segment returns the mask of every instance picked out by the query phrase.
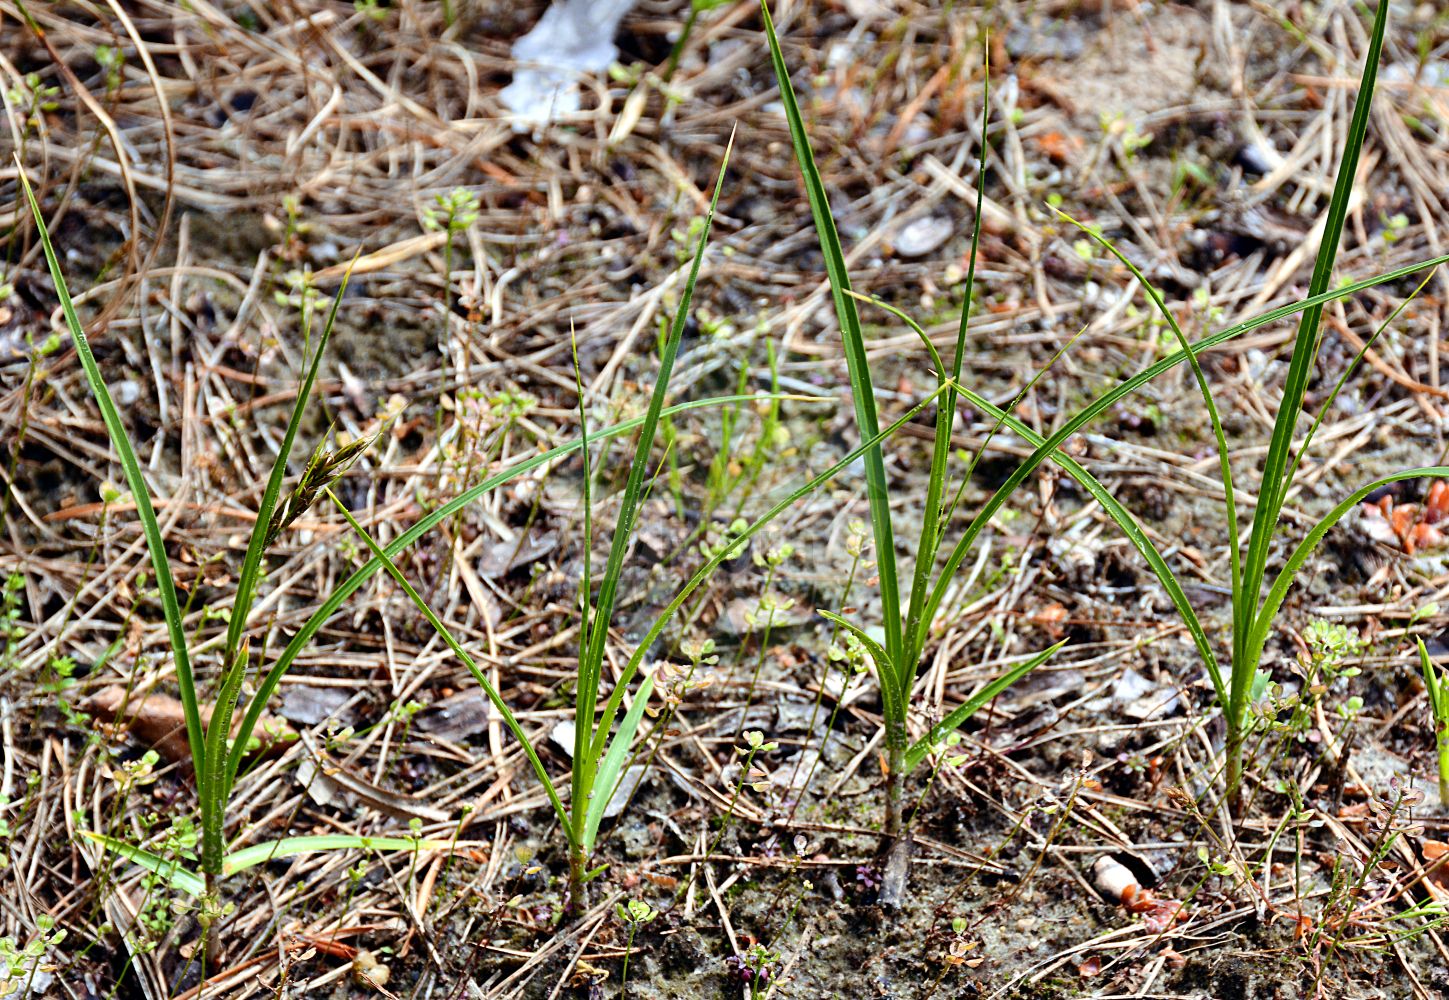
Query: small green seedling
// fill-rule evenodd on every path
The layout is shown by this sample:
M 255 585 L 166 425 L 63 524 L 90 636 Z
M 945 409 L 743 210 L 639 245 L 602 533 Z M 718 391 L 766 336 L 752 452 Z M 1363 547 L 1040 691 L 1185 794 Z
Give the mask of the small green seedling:
M 1345 369 L 1302 438 L 1296 433 L 1323 340 L 1320 324 L 1324 301 L 1343 297 L 1351 286 L 1334 287 L 1334 266 L 1350 205 L 1353 185 L 1368 124 L 1390 4 L 1378 4 L 1358 92 L 1309 287 L 1309 298 L 1303 302 L 1282 396 L 1277 411 L 1253 511 L 1251 531 L 1242 539 L 1230 450 L 1211 387 L 1198 358 L 1202 345 L 1192 345 L 1160 293 L 1122 252 L 1094 228 L 1077 222 L 1058 210 L 1057 215 L 1075 225 L 1131 272 L 1171 330 L 1189 365 L 1208 414 L 1217 451 L 1228 537 L 1231 602 L 1231 660 L 1225 676 L 1198 616 L 1166 562 L 1148 560 L 1188 628 L 1207 670 L 1226 721 L 1225 764 L 1228 801 L 1234 808 L 1241 801 L 1245 743 L 1252 728 L 1250 705 L 1268 677 L 1261 667 L 1264 650 L 1286 596 L 1299 571 L 1330 529 L 1373 491 L 1391 482 L 1415 478 L 1449 476 L 1449 466 L 1422 467 L 1399 472 L 1359 487 L 1308 531 L 1270 582 L 1268 571 L 1273 543 L 1283 523 L 1282 513 L 1300 466 L 1324 418 L 1374 342 L 1417 295 L 1432 274 L 1376 330 Z M 1413 271 L 1434 267 L 1447 259 L 1442 257 L 1412 265 Z M 1080 414 L 1062 428 L 1074 431 L 1085 422 Z
M 1421 667 L 1426 687 L 1435 737 L 1440 800 L 1442 805 L 1449 807 L 1449 673 L 1442 673 L 1433 663 L 1422 639 L 1417 639 Z
M 621 971 L 620 998 L 627 997 L 627 975 L 629 959 L 632 953 L 634 938 L 639 927 L 652 921 L 657 915 L 657 911 L 644 900 L 630 900 L 626 903 L 621 903 L 616 906 L 616 916 L 628 926 L 628 936 Z

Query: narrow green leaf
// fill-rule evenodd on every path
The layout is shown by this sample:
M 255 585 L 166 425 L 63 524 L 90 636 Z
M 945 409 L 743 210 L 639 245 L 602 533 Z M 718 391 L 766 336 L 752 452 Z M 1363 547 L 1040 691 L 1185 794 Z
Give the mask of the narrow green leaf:
M 1342 517 L 1359 504 L 1372 492 L 1390 483 L 1417 478 L 1449 478 L 1449 466 L 1435 466 L 1404 470 L 1375 480 L 1357 489 L 1315 524 L 1289 556 L 1264 599 L 1261 612 L 1256 621 L 1246 649 L 1250 665 L 1256 669 L 1275 618 L 1300 569 L 1328 532 Z
M 817 609 L 818 614 L 851 634 L 865 647 L 875 665 L 878 685 L 881 695 L 883 716 L 885 721 L 888 740 L 899 740 L 906 732 L 909 700 L 912 692 L 914 677 L 913 670 L 909 681 L 904 678 L 904 672 L 891 662 L 889 652 L 859 626 L 835 612 Z
M 70 295 L 38 202 L 17 156 L 17 173 L 39 233 L 44 253 L 62 311 L 89 384 L 118 457 L 146 539 L 164 615 L 183 708 L 188 743 L 195 773 L 204 773 L 204 735 L 179 603 L 164 541 L 138 460 L 95 359 Z
M 720 551 L 703 564 L 667 605 L 639 643 L 623 670 L 599 722 L 601 739 L 597 740 L 593 749 L 596 754 L 603 752 L 602 737 L 606 736 L 621 703 L 625 689 L 637 670 L 646 652 L 660 636 L 668 623 L 694 590 L 727 558 L 730 548 L 721 547 Z M 891 424 L 874 438 L 868 439 L 833 465 L 776 503 L 735 537 L 740 541 L 748 540 L 796 502 L 818 489 L 863 456 L 870 447 L 877 445 L 935 402 L 944 389 L 937 389 Z
M 951 434 L 958 396 L 955 386 L 960 382 L 972 305 L 982 226 L 985 181 L 989 148 L 988 134 L 990 98 L 989 40 L 983 47 L 985 58 L 983 78 L 981 137 L 976 183 L 976 201 L 962 305 L 947 393 L 936 410 L 931 465 L 917 548 L 903 640 L 902 666 L 914 673 L 929 636 L 931 621 L 922 618 L 931 577 L 944 535 L 945 523 L 941 513 L 951 453 Z M 934 359 L 939 379 L 947 378 L 933 343 L 922 329 L 921 337 Z
M 348 597 L 383 568 L 383 563 L 375 557 L 338 585 L 307 619 L 264 675 L 246 710 L 228 761 L 229 775 L 232 780 L 239 770 L 250 738 L 267 703 L 291 665 L 329 618 L 339 610 Z M 395 557 L 436 526 L 451 518 L 489 492 L 536 468 L 573 453 L 581 446 L 577 439 L 522 460 L 460 494 L 421 518 L 383 549 L 391 557 Z M 683 402 L 666 409 L 662 415 L 671 416 L 694 410 L 768 398 L 758 393 L 743 396 L 733 395 Z M 596 441 L 626 435 L 642 425 L 643 417 L 637 417 L 595 432 L 593 436 Z M 819 399 L 791 394 L 780 394 L 779 398 L 818 403 Z
M 620 782 L 623 764 L 653 690 L 654 678 L 646 675 L 629 710 L 624 717 L 609 749 L 598 769 L 587 807 L 583 842 L 586 854 L 592 854 L 603 815 Z M 571 803 L 574 809 L 578 808 L 577 803 Z
M 1068 640 L 1063 640 L 1019 664 L 1013 666 L 993 680 L 950 713 L 909 749 L 905 757 L 906 774 L 912 770 L 949 734 L 961 726 L 972 716 L 1018 680 L 1044 663 L 1066 644 Z
M 386 852 L 447 851 L 453 847 L 450 841 L 392 837 L 374 837 L 350 835 L 311 835 L 287 838 L 250 846 L 228 854 L 225 859 L 224 874 L 229 875 L 275 860 L 305 854 L 345 850 L 360 850 Z
M 1407 308 L 1412 303 L 1418 298 L 1437 272 L 1436 267 L 1427 273 L 1407 298 L 1402 300 L 1365 341 L 1354 357 L 1342 372 L 1334 387 L 1321 404 L 1307 433 L 1300 444 L 1294 449 L 1287 476 L 1288 482 L 1292 482 L 1305 455 L 1309 452 L 1315 436 L 1327 414 L 1331 412 L 1340 393 L 1357 370 L 1373 346 Z
M 287 464 L 316 381 L 321 361 L 333 330 L 340 305 L 345 294 L 356 254 L 343 275 L 339 289 L 332 302 L 312 359 L 301 384 L 258 508 L 257 515 L 238 577 L 236 594 L 228 625 L 225 649 L 228 661 L 238 650 L 255 595 L 265 553 L 267 532 L 280 495 L 287 470 Z
M 1177 609 L 1205 664 L 1217 694 L 1225 705 L 1228 693 L 1215 654 L 1198 618 L 1174 573 L 1132 515 L 1092 474 L 1064 452 L 1056 451 L 1046 455 L 1092 495 L 1143 557 Z M 954 573 L 1000 503 L 995 496 L 970 524 L 953 550 L 927 604 L 927 620 L 934 620 Z M 1034 445 L 1037 453 L 1045 451 L 1046 441 L 1030 427 L 963 385 L 959 393 L 971 404 L 994 418 L 1002 420 L 1008 427 Z
M 1441 695 L 1438 672 L 1434 666 L 1422 638 L 1416 638 L 1421 667 L 1429 699 L 1432 715 L 1435 722 L 1441 724 L 1447 721 L 1445 717 L 1445 705 Z
M 178 863 L 161 857 L 154 853 L 114 838 L 89 831 L 81 830 L 81 836 L 165 879 L 170 887 L 199 899 L 205 895 L 206 889 L 204 878 Z
M 660 365 L 628 475 L 585 647 L 578 664 L 575 698 L 575 752 L 572 760 L 571 801 L 575 814 L 574 842 L 582 841 L 587 817 L 578 813 L 579 804 L 594 794 L 598 753 L 584 752 L 594 743 L 607 738 L 607 722 L 601 731 L 596 731 L 596 710 L 609 630 L 624 562 L 635 528 L 650 457 L 674 365 L 689 316 L 692 301 L 727 172 L 733 141 L 733 133 L 718 170 L 713 196 L 705 216 L 690 269 L 684 283 L 670 333 L 660 353 Z M 586 609 L 591 597 L 586 591 L 582 596 Z
M 1227 527 L 1231 598 L 1234 622 L 1234 655 L 1230 689 L 1235 692 L 1240 681 L 1236 668 L 1238 661 L 1237 646 L 1250 623 L 1257 599 L 1245 601 L 1242 594 L 1242 571 L 1237 507 L 1230 460 L 1230 451 L 1218 409 L 1206 375 L 1186 336 L 1158 290 L 1131 260 L 1099 231 L 1080 222 L 1058 209 L 1054 209 L 1058 215 L 1071 223 L 1108 251 L 1129 271 L 1168 325 L 1189 363 L 1207 413 L 1218 454 L 1220 476 L 1224 492 L 1225 519 Z
M 846 262 L 827 197 L 770 14 L 768 0 L 761 0 L 762 17 L 783 105 L 825 263 L 846 356 L 856 420 L 862 439 L 876 439 L 880 427 L 864 337 L 855 303 L 849 293 L 851 289 Z M 901 659 L 903 636 L 895 549 L 889 501 L 889 486 L 880 447 L 868 451 L 864 457 L 869 508 L 874 533 L 885 642 L 893 663 Z
M 1245 599 L 1255 605 L 1259 599 L 1271 543 L 1290 482 L 1286 474 L 1296 428 L 1320 344 L 1321 305 L 1313 305 L 1302 311 L 1283 393 L 1275 419 L 1248 547 L 1243 584 Z M 1326 291 L 1330 285 L 1369 118 L 1390 4 L 1380 1 L 1376 13 L 1346 143 L 1325 220 L 1325 227 L 1309 286 L 1310 297 Z M 1252 633 L 1266 631 L 1265 606 L 1249 618 Z M 1247 692 L 1234 692 L 1237 700 L 1229 715 L 1240 719 Z
M 537 778 L 547 794 L 561 823 L 572 842 L 574 833 L 569 817 L 540 758 L 510 708 L 482 670 L 395 564 L 390 557 L 362 527 L 347 509 L 328 488 L 326 494 L 356 534 L 363 542 L 438 634 L 465 665 L 499 713 L 527 756 Z

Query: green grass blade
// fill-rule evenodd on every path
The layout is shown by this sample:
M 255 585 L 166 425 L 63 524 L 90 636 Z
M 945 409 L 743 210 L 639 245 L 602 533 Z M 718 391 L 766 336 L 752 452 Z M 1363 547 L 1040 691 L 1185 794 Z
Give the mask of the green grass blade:
M 1190 343 L 1161 294 L 1133 262 L 1097 229 L 1086 225 L 1056 208 L 1057 215 L 1066 220 L 1104 248 L 1130 272 L 1168 325 L 1188 361 L 1210 420 L 1210 425 L 1218 453 L 1220 475 L 1223 483 L 1230 566 L 1230 579 L 1234 620 L 1250 624 L 1256 601 L 1242 602 L 1241 597 L 1242 570 L 1237 510 L 1228 443 L 1209 382 L 1197 356 L 1190 348 Z M 1234 627 L 1235 642 L 1240 630 Z M 1234 672 L 1234 686 L 1238 680 Z
M 1298 572 L 1329 530 L 1347 513 L 1363 501 L 1369 494 L 1383 486 L 1400 481 L 1417 478 L 1449 478 L 1449 467 L 1434 466 L 1404 470 L 1375 480 L 1357 489 L 1315 524 L 1290 555 L 1269 590 L 1251 635 L 1247 651 L 1251 667 L 1256 669 L 1275 617 Z
M 205 881 L 201 876 L 179 864 L 141 848 L 111 837 L 83 830 L 81 835 L 108 850 L 163 878 L 171 888 L 184 892 L 195 898 L 202 898 L 206 891 Z
M 1420 660 L 1421 668 L 1427 691 L 1432 715 L 1436 724 L 1443 721 L 1445 707 L 1441 696 L 1438 672 L 1434 667 L 1422 638 L 1416 638 Z
M 825 263 L 846 356 L 856 419 L 862 439 L 876 439 L 880 427 L 863 333 L 854 301 L 848 293 L 851 288 L 841 243 L 830 210 L 824 184 L 815 163 L 809 139 L 770 14 L 768 0 L 761 0 L 762 15 L 776 77 Z M 896 663 L 902 659 L 903 647 L 898 579 L 889 500 L 889 487 L 881 450 L 877 447 L 864 456 L 868 499 L 875 542 L 886 648 Z
M 465 665 L 490 701 L 499 712 L 510 731 L 518 741 L 571 841 L 574 834 L 568 815 L 541 760 L 515 716 L 487 676 L 385 552 L 328 488 L 326 494 L 365 545 L 443 640 Z
M 972 305 L 982 226 L 985 179 L 989 149 L 988 134 L 990 99 L 989 39 L 984 43 L 985 61 L 983 77 L 981 140 L 978 163 L 975 210 L 962 305 L 947 393 L 937 410 L 930 473 L 917 548 L 903 636 L 903 660 L 913 676 L 928 637 L 931 622 L 922 618 L 932 572 L 944 535 L 944 525 L 941 512 L 950 458 L 951 431 L 957 405 L 956 385 L 960 382 Z M 937 370 L 942 378 L 946 377 L 930 339 L 921 331 L 923 340 L 936 358 Z
M 585 853 L 592 854 L 603 815 L 620 782 L 623 764 L 653 690 L 654 680 L 652 676 L 646 676 L 641 684 L 632 704 L 599 767 L 591 797 L 587 803 L 583 842 Z M 578 804 L 570 803 L 576 811 Z
M 912 770 L 949 734 L 961 726 L 972 716 L 1018 680 L 1044 663 L 1069 641 L 1063 640 L 1045 650 L 1012 667 L 994 679 L 950 713 L 909 749 L 905 757 L 906 774 Z
M 1287 480 L 1290 484 L 1294 480 L 1298 468 L 1311 446 L 1314 438 L 1326 415 L 1331 411 L 1338 396 L 1361 364 L 1372 347 L 1409 305 L 1417 299 L 1437 272 L 1437 268 L 1425 275 L 1410 295 L 1397 306 L 1366 341 L 1343 371 L 1332 390 L 1320 406 L 1308 432 L 1299 446 L 1295 448 L 1287 475 Z
M 1049 456 L 1100 504 L 1143 558 L 1172 601 L 1202 658 L 1218 696 L 1225 706 L 1229 692 L 1222 676 L 1216 656 L 1197 615 L 1175 575 L 1158 550 L 1131 514 L 1091 473 L 1064 452 L 1056 451 Z M 934 620 L 952 577 L 976 538 L 999 506 L 994 496 L 968 527 L 948 558 L 927 605 L 927 620 Z M 963 385 L 960 393 L 969 403 L 1003 422 L 1012 430 L 1042 450 L 1045 443 L 1040 435 L 1028 426 Z
M 599 730 L 593 749 L 596 756 L 603 752 L 603 742 L 622 701 L 624 690 L 638 669 L 645 654 L 660 637 L 668 623 L 697 587 L 702 584 L 729 555 L 735 546 L 724 547 L 701 566 L 664 609 L 640 642 L 624 668 L 600 719 Z M 913 407 L 873 438 L 867 439 L 837 462 L 773 505 L 734 538 L 746 542 L 787 509 L 829 481 L 935 402 L 944 389 L 938 389 Z
M 225 811 L 229 796 L 229 783 L 226 771 L 227 740 L 235 707 L 247 671 L 248 643 L 244 640 L 226 665 L 205 735 L 205 774 L 198 777 L 198 793 L 201 815 L 201 868 L 207 874 L 219 874 L 225 847 L 224 838 Z
M 374 557 L 336 587 L 306 620 L 262 678 L 248 705 L 229 756 L 229 776 L 233 779 L 239 770 L 251 735 L 268 701 L 296 658 L 330 617 L 339 610 L 348 597 L 383 568 L 383 563 Z M 465 491 L 421 518 L 383 549 L 389 557 L 395 557 L 431 530 L 496 488 L 540 466 L 571 454 L 581 446 L 576 439 L 522 460 Z M 663 415 L 672 416 L 695 410 L 766 398 L 758 393 L 745 396 L 725 396 L 683 402 L 666 409 Z M 642 425 L 643 417 L 637 417 L 595 432 L 594 440 L 604 440 L 628 434 Z M 782 393 L 779 398 L 818 403 L 818 398 Z
M 239 648 L 255 595 L 265 553 L 266 537 L 287 471 L 287 465 L 319 371 L 321 361 L 333 330 L 340 305 L 353 267 L 349 264 L 329 311 L 311 362 L 307 369 L 285 429 L 283 438 L 264 490 L 239 576 L 225 644 L 225 659 L 229 662 Z
M 1297 424 L 1318 351 L 1322 305 L 1312 305 L 1301 314 L 1283 395 L 1275 420 L 1248 547 L 1243 587 L 1247 599 L 1257 605 L 1266 569 L 1268 553 L 1290 482 L 1285 474 Z M 1377 9 L 1346 144 L 1327 213 L 1324 232 L 1309 287 L 1310 297 L 1329 289 L 1368 122 L 1390 4 L 1381 1 Z M 1261 610 L 1251 617 L 1254 634 L 1260 630 Z
M 196 775 L 204 775 L 204 734 L 180 607 L 163 539 L 146 483 L 132 445 L 101 374 L 75 309 L 38 203 L 22 167 L 17 172 L 41 239 L 43 251 L 55 286 L 58 299 L 87 379 L 118 457 L 143 530 L 156 579 L 175 667 L 186 727 L 187 739 Z
M 596 733 L 598 697 L 610 626 L 625 557 L 634 532 L 650 462 L 651 453 L 668 389 L 728 168 L 733 139 L 733 134 L 720 164 L 715 186 L 670 330 L 660 355 L 659 369 L 634 452 L 599 589 L 593 620 L 578 662 L 575 696 L 575 744 L 571 772 L 571 807 L 574 811 L 572 841 L 577 846 L 584 842 L 588 816 L 584 804 L 595 794 L 600 754 L 588 751 L 608 732 Z M 589 592 L 582 595 L 586 607 L 590 600 Z
M 720 165 L 712 198 L 705 216 L 690 269 L 683 286 L 669 337 L 661 354 L 659 369 L 629 472 L 607 562 L 604 569 L 588 647 L 579 668 L 575 724 L 583 740 L 591 739 L 594 730 L 595 710 L 608 632 L 624 561 L 637 519 L 641 494 L 672 371 L 688 318 L 693 293 L 697 283 L 719 199 L 723 188 L 733 142 L 732 135 Z M 574 769 L 585 768 L 585 785 L 592 773 L 593 761 L 575 756 Z M 575 787 L 574 792 L 586 794 L 589 789 Z
M 592 596 L 592 550 L 593 546 L 592 491 L 592 466 L 588 434 L 586 396 L 579 363 L 576 339 L 571 325 L 571 345 L 578 403 L 583 480 L 582 490 L 583 518 L 583 562 L 579 593 L 581 619 L 578 658 L 580 678 L 584 673 L 592 645 L 592 630 L 595 620 L 591 618 Z M 592 739 L 593 709 L 597 699 L 597 691 L 586 692 L 581 682 L 576 686 L 574 740 L 571 772 L 571 803 L 577 815 L 577 803 L 583 800 L 586 791 L 580 787 L 586 775 L 579 764 L 586 759 Z M 570 826 L 571 839 L 587 844 L 587 838 L 580 835 L 576 827 Z M 662 358 L 672 359 L 667 342 L 661 353 Z M 588 716 L 588 725 L 582 723 L 586 711 Z
M 287 838 L 250 846 L 226 855 L 224 874 L 230 875 L 270 861 L 305 854 L 343 850 L 364 850 L 384 852 L 446 851 L 455 846 L 452 841 L 393 837 L 375 837 L 351 835 L 311 835 Z
M 938 510 L 940 525 L 938 529 L 939 537 L 943 538 L 945 527 L 957 506 L 979 462 L 1004 423 L 1003 419 L 996 419 L 967 467 L 950 505 L 943 514 Z M 907 630 L 905 662 L 912 665 L 909 675 L 909 682 L 914 683 L 914 666 L 920 662 L 933 618 L 924 616 L 925 598 L 920 611 L 911 610 L 919 624 Z M 855 297 L 869 301 L 902 320 L 919 338 L 939 371 L 941 367 L 940 356 L 926 331 L 904 311 L 877 298 L 852 293 Z M 1037 383 L 1076 342 L 1088 327 L 1084 327 L 1058 349 L 1047 363 L 1037 370 L 1022 388 L 1017 392 L 1002 410 L 1009 414 L 1028 395 Z M 959 395 L 959 383 L 951 382 L 946 389 L 953 399 Z M 939 551 L 933 549 L 930 556 L 932 566 Z M 937 422 L 939 444 L 941 423 Z M 912 602 L 914 606 L 915 594 L 913 589 Z

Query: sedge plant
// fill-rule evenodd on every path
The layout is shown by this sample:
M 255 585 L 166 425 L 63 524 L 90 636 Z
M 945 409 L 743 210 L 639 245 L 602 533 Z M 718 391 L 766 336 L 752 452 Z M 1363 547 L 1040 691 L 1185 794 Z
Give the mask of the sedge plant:
M 341 292 L 334 301 L 298 393 L 262 497 L 239 576 L 220 659 L 222 673 L 205 699 L 193 670 L 193 656 L 165 542 L 141 466 L 79 320 L 36 198 L 22 170 L 19 175 L 38 231 L 64 319 L 123 472 L 145 538 L 169 640 L 170 652 L 180 694 L 201 819 L 196 869 L 138 846 L 88 831 L 85 835 L 112 851 L 165 878 L 172 887 L 194 896 L 201 902 L 199 918 L 209 941 L 211 925 L 223 911 L 219 882 L 227 876 L 275 858 L 335 849 L 417 850 L 418 839 L 337 835 L 291 837 L 229 851 L 225 838 L 226 812 L 240 761 L 247 751 L 251 731 L 231 742 L 232 724 L 253 659 L 246 631 L 271 544 L 356 457 L 361 445 L 330 451 L 318 445 L 293 491 L 283 500 L 282 491 L 289 459 L 316 380 L 321 357 L 336 319 Z M 258 691 L 247 706 L 246 715 L 260 714 L 264 694 Z
M 1395 311 L 1348 365 L 1301 441 L 1296 434 L 1321 342 L 1320 322 L 1324 305 L 1381 284 L 1401 280 L 1449 261 L 1448 254 L 1331 288 L 1332 274 L 1367 124 L 1389 4 L 1378 5 L 1359 90 L 1307 297 L 1190 343 L 1161 294 L 1105 236 L 1087 226 L 1082 229 L 1128 269 L 1172 331 L 1179 349 L 1096 397 L 1045 437 L 958 381 L 981 218 L 981 178 L 978 174 L 976 229 L 949 392 L 1031 443 L 1033 450 L 992 493 L 947 556 L 940 574 L 921 598 L 913 586 L 908 613 L 901 615 L 886 478 L 878 456 L 866 460 L 867 485 L 880 565 L 885 640 L 870 650 L 904 681 L 911 681 L 925 632 L 937 614 L 950 582 L 980 532 L 1020 485 L 1044 462 L 1052 461 L 1078 482 L 1117 524 L 1165 590 L 1206 667 L 1225 720 L 1224 759 L 1229 799 L 1236 801 L 1241 784 L 1252 691 L 1264 681 L 1260 665 L 1273 625 L 1296 575 L 1331 528 L 1373 491 L 1393 481 L 1449 475 L 1449 467 L 1431 466 L 1404 470 L 1360 486 L 1312 526 L 1273 575 L 1268 573 L 1273 544 L 1296 472 L 1323 418 L 1375 339 L 1403 308 Z M 1187 362 L 1210 417 L 1223 481 L 1228 525 L 1232 605 L 1230 669 L 1225 673 L 1201 620 L 1168 562 L 1133 517 L 1088 471 L 1060 450 L 1067 440 L 1124 397 Z M 1299 317 L 1284 393 L 1276 417 L 1249 536 L 1242 542 L 1227 439 L 1199 355 L 1245 333 L 1294 316 Z M 838 237 L 767 6 L 763 0 L 765 25 L 785 110 L 824 255 L 845 346 L 859 425 L 866 435 L 876 420 L 866 351 Z M 918 548 L 915 585 L 927 582 L 937 549 L 927 544 Z M 925 339 L 924 331 L 896 308 L 885 307 Z M 937 441 L 947 432 L 938 416 Z M 884 709 L 901 719 L 903 706 Z M 893 752 L 900 755 L 903 741 L 897 736 Z
M 886 835 L 893 838 L 902 834 L 904 778 L 936 749 L 945 735 L 956 729 L 1018 679 L 1042 664 L 1064 644 L 1060 643 L 1010 666 L 912 743 L 908 722 L 912 692 L 941 601 L 930 602 L 933 574 L 956 503 L 950 486 L 951 426 L 958 399 L 971 299 L 967 294 L 961 315 L 954 357 L 948 370 L 928 337 L 922 337 L 931 354 L 938 383 L 928 484 L 909 588 L 904 601 L 895 543 L 897 530 L 882 450 L 878 445 L 865 452 L 864 465 L 869 514 L 874 536 L 884 635 L 880 642 L 858 624 L 834 612 L 822 611 L 823 616 L 858 639 L 873 660 L 881 697 L 886 753 Z M 826 267 L 844 347 L 857 424 L 863 437 L 877 436 L 879 418 L 863 330 L 842 247 L 766 1 L 762 0 L 764 22 L 784 107 Z M 980 236 L 979 202 L 966 287 L 971 288 Z M 947 574 L 936 580 L 942 588 L 950 581 Z M 985 147 L 983 131 L 982 162 L 984 167 Z
M 586 543 L 581 594 L 581 637 L 575 682 L 574 741 L 566 804 L 516 716 L 469 653 L 396 566 L 394 556 L 417 530 L 416 526 L 384 549 L 369 537 L 348 511 L 338 507 L 373 555 L 363 574 L 375 565 L 385 569 L 478 682 L 522 748 L 569 843 L 568 907 L 577 914 L 588 884 L 605 870 L 593 858 L 605 809 L 620 785 L 630 747 L 653 689 L 654 677 L 646 672 L 626 712 L 623 708 L 645 656 L 692 594 L 737 550 L 793 505 L 827 483 L 937 401 L 946 388 L 941 387 L 829 467 L 769 506 L 759 516 L 732 532 L 731 544 L 712 547 L 701 565 L 659 613 L 619 672 L 601 709 L 606 646 L 624 565 L 644 494 L 654 438 L 664 416 L 703 404 L 731 405 L 749 397 L 735 396 L 665 407 L 664 402 L 725 173 L 723 164 L 668 340 L 661 351 L 658 376 L 645 415 L 596 434 L 585 427 L 577 447 L 584 455 L 584 514 L 586 542 L 593 536 L 590 447 L 604 438 L 639 430 L 606 562 L 594 593 L 594 572 Z M 572 452 L 574 445 L 551 450 L 477 486 L 466 497 L 523 471 Z M 419 523 L 433 525 L 459 502 L 454 500 Z M 973 703 L 982 705 L 1005 684 L 986 689 Z
M 1300 569 L 1333 525 L 1378 487 L 1405 479 L 1449 476 L 1449 467 L 1435 466 L 1407 469 L 1361 486 L 1316 523 L 1290 552 L 1280 570 L 1269 572 L 1285 505 L 1303 460 L 1323 420 L 1375 341 L 1422 289 L 1428 278 L 1382 323 L 1345 368 L 1300 440 L 1298 431 L 1323 340 L 1321 325 L 1323 301 L 1312 301 L 1329 292 L 1368 124 L 1390 4 L 1380 3 L 1375 14 L 1354 107 L 1308 289 L 1310 302 L 1300 315 L 1258 489 L 1246 538 L 1240 534 L 1239 507 L 1242 501 L 1235 488 L 1230 448 L 1209 379 L 1175 316 L 1160 293 L 1125 255 L 1100 232 L 1058 212 L 1127 268 L 1166 323 L 1186 356 L 1210 421 L 1224 492 L 1231 598 L 1230 659 L 1225 673 L 1196 613 L 1186 601 L 1166 563 L 1152 566 L 1156 576 L 1174 595 L 1174 601 L 1201 654 L 1225 720 L 1224 765 L 1228 801 L 1236 807 L 1242 796 L 1246 742 L 1252 728 L 1250 706 L 1270 677 L 1261 664 L 1280 609 Z M 1417 264 L 1416 269 L 1442 264 L 1442 258 Z

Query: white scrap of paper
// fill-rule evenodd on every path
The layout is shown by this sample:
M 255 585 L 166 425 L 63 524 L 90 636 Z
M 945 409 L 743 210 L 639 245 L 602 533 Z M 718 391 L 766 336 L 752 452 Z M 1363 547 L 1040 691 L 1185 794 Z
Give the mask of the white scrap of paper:
M 536 26 L 512 45 L 512 56 L 520 64 L 512 82 L 500 93 L 503 103 L 513 114 L 515 128 L 522 130 L 576 113 L 580 107 L 578 84 L 584 75 L 603 71 L 610 66 L 618 52 L 613 40 L 621 21 L 636 0 L 560 0 L 547 9 Z

